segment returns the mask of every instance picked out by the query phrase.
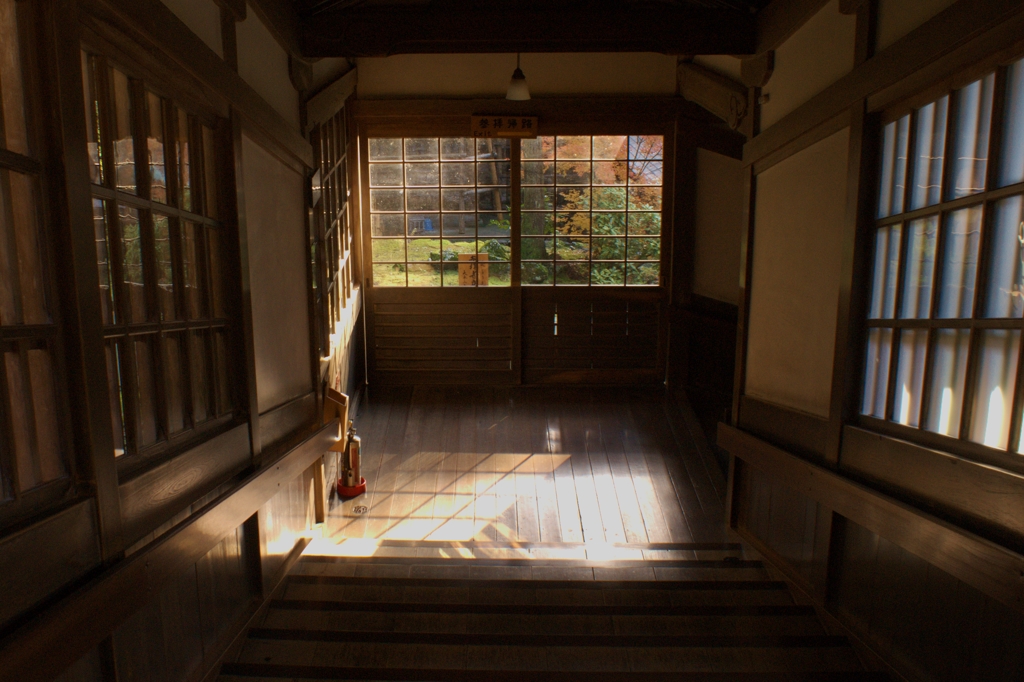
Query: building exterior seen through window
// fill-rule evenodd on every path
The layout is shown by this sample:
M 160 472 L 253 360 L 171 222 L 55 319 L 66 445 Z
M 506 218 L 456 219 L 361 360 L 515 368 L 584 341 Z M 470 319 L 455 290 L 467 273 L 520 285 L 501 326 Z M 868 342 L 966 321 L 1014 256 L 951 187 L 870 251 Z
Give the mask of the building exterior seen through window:
M 82 72 L 85 91 L 95 238 L 116 455 L 159 451 L 216 418 L 231 413 L 234 403 L 229 381 L 228 324 L 223 273 L 227 240 L 218 212 L 214 129 L 171 100 L 148 89 L 145 82 L 131 78 L 104 57 L 82 53 Z
M 1005 451 L 1022 453 L 1021 333 L 1024 310 L 1024 60 L 986 76 L 884 125 L 882 133 L 881 166 L 866 338 L 865 374 L 861 412 L 868 416 Z
M 553 136 L 519 140 L 491 138 L 371 138 L 368 142 L 369 207 L 374 286 L 508 286 L 517 280 L 523 285 L 659 285 L 660 277 L 664 137 L 612 135 L 608 136 Z M 518 261 L 514 256 L 513 240 L 518 235 Z M 519 207 L 512 206 L 514 196 L 519 196 Z

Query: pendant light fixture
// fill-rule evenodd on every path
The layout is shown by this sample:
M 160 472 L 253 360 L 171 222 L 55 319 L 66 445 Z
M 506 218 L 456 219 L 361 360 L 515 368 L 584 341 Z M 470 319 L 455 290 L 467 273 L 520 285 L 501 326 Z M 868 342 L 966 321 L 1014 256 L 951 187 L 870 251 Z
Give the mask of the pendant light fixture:
M 520 54 L 517 52 L 517 64 L 510 81 L 506 97 L 507 100 L 512 100 L 521 101 L 530 99 L 530 94 L 525 77 L 520 67 Z

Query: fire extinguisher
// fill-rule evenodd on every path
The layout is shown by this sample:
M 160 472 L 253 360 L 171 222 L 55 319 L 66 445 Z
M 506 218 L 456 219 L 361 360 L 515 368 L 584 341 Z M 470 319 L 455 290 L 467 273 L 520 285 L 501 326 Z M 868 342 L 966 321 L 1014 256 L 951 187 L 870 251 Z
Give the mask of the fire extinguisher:
M 353 498 L 366 492 L 366 481 L 360 474 L 361 441 L 353 425 L 350 421 L 347 439 L 347 446 L 344 452 L 343 465 L 340 477 L 337 484 L 339 496 L 346 498 Z

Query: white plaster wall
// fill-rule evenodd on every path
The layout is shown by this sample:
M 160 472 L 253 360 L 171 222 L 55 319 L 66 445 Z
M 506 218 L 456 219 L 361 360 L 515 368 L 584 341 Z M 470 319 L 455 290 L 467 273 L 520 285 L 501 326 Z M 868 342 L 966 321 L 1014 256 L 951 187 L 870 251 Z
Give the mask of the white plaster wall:
M 437 97 L 499 97 L 505 94 L 516 63 L 515 54 L 461 54 L 457 55 L 399 55 L 383 58 L 358 58 L 359 78 L 356 95 L 361 98 Z M 676 57 L 650 53 L 576 53 L 556 54 L 539 53 L 521 55 L 521 65 L 533 96 L 556 95 L 674 95 L 676 91 Z
M 163 0 L 164 4 L 195 34 L 219 56 L 223 59 L 223 52 L 220 17 L 220 7 L 212 0 Z
M 876 46 L 878 50 L 884 49 L 944 9 L 953 4 L 957 0 L 879 0 L 876 39 Z
M 740 256 L 740 243 L 742 234 L 745 172 L 742 162 L 707 150 L 698 149 L 695 245 L 693 288 L 694 293 L 733 304 L 738 304 Z
M 849 131 L 848 127 L 762 172 L 757 179 L 753 265 L 745 392 L 752 397 L 824 417 L 829 413 L 841 256 L 841 237 L 845 209 Z
M 303 178 L 244 134 L 242 140 L 243 175 L 249 248 L 254 343 L 259 412 L 263 413 L 311 390 L 306 274 L 305 213 L 303 199 Z
M 832 0 L 776 50 L 774 74 L 761 92 L 769 98 L 761 107 L 761 128 L 765 130 L 853 69 L 854 61 L 856 19 L 854 15 L 844 15 L 839 12 L 839 0 Z
M 299 128 L 298 95 L 291 83 L 288 66 L 288 55 L 250 7 L 245 21 L 236 23 L 239 75 L 298 131 Z

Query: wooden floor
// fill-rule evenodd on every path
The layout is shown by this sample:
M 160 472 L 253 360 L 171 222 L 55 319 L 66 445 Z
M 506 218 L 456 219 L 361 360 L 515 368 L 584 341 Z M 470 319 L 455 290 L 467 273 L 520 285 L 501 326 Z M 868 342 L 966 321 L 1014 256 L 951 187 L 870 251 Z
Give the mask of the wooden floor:
M 325 540 L 358 551 L 359 541 L 379 546 L 381 541 L 471 541 L 476 548 L 518 546 L 541 558 L 576 544 L 641 545 L 668 543 L 720 543 L 729 540 L 723 521 L 721 474 L 680 427 L 672 428 L 660 398 L 638 390 L 584 389 L 419 387 L 370 393 L 355 419 L 363 450 L 363 472 L 368 484 L 367 494 L 341 503 L 334 494 Z

